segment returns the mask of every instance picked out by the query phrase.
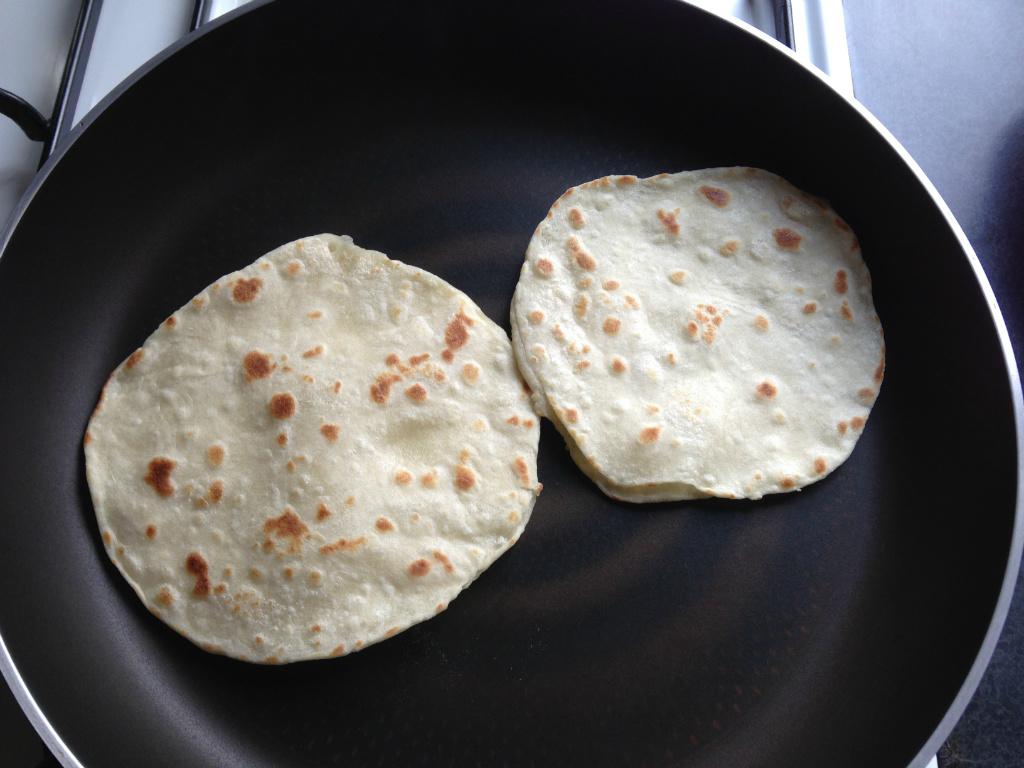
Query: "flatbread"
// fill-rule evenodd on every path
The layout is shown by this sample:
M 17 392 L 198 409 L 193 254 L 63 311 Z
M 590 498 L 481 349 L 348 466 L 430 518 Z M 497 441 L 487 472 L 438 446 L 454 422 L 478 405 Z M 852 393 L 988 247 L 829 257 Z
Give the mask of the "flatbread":
M 536 472 L 539 425 L 515 366 L 508 338 L 467 296 L 432 274 L 355 246 L 347 236 L 319 235 L 286 245 L 208 287 L 168 319 L 111 376 L 85 434 L 87 476 L 101 534 L 110 557 L 147 607 L 175 630 L 207 650 L 254 662 L 279 663 L 345 654 L 392 635 L 441 611 L 522 534 L 539 491 Z
M 884 341 L 871 296 L 870 277 L 853 231 L 829 206 L 768 171 L 750 168 L 719 168 L 638 179 L 634 176 L 605 177 L 570 189 L 556 201 L 531 238 L 512 305 L 513 347 L 538 411 L 551 418 L 569 439 L 577 463 L 610 495 L 630 501 L 684 499 L 702 495 L 760 498 L 762 494 L 795 490 L 826 476 L 848 457 L 864 427 L 884 376 Z

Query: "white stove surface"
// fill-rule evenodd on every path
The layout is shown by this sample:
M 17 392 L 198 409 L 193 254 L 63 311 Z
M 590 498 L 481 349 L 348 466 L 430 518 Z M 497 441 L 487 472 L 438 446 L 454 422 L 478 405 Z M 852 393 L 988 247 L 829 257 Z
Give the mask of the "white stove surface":
M 105 95 L 142 64 L 188 32 L 194 0 L 103 0 L 71 125 L 77 124 Z M 25 2 L 0 2 L 0 85 L 30 102 L 41 114 L 49 116 L 55 101 L 80 5 L 68 0 L 33 0 Z M 850 95 L 854 92 L 847 44 L 842 0 L 791 0 L 793 47 L 796 53 L 829 75 L 840 90 Z M 4 231 L 8 219 L 31 180 L 40 161 L 42 144 L 28 140 L 15 125 L 0 114 L 0 234 Z M 686 0 L 723 16 L 737 18 L 775 38 L 776 34 L 771 0 Z M 207 5 L 210 20 L 246 4 L 250 0 L 212 0 Z M 934 758 L 926 768 L 938 768 Z

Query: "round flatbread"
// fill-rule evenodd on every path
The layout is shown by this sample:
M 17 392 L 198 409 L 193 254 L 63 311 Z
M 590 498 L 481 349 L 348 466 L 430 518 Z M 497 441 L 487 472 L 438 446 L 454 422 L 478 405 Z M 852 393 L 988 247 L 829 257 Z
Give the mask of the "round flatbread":
M 832 208 L 771 173 L 752 168 L 722 168 L 638 178 L 631 176 L 606 177 L 570 189 L 557 200 L 532 237 L 512 305 L 513 346 L 539 412 L 551 418 L 569 440 L 578 464 L 611 496 L 631 501 L 685 499 L 705 495 L 758 498 L 764 494 L 798 489 L 827 475 L 848 457 L 864 427 L 884 375 L 884 342 L 871 296 L 870 279 L 856 236 Z
M 111 558 L 148 608 L 173 628 L 205 649 L 249 661 L 275 663 L 342 655 L 392 635 L 439 612 L 522 534 L 540 488 L 535 474 L 539 427 L 515 365 L 508 337 L 467 296 L 432 274 L 355 246 L 348 237 L 320 235 L 286 245 L 208 287 L 168 319 L 110 377 L 85 435 L 87 476 L 103 541 Z

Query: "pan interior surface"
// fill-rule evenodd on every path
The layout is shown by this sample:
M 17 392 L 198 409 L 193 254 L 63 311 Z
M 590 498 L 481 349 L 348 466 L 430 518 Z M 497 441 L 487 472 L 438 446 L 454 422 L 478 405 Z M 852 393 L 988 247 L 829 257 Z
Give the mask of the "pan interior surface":
M 490 764 L 907 765 L 939 722 L 969 671 L 991 618 L 1011 550 L 1017 466 L 1012 401 L 1003 355 L 983 294 L 958 241 L 912 172 L 869 124 L 819 81 L 750 35 L 673 0 L 522 2 L 496 9 L 463 0 L 418 5 L 396 2 L 310 3 L 296 0 L 263 6 L 198 38 L 133 85 L 80 136 L 37 191 L 0 260 L 0 385 L 4 521 L 0 632 L 36 700 L 72 751 L 86 765 Z M 145 612 L 103 553 L 84 477 L 80 438 L 104 379 L 165 316 L 213 279 L 298 236 L 334 230 L 451 281 L 503 327 L 526 243 L 551 201 L 570 185 L 610 173 L 652 173 L 725 165 L 761 166 L 830 201 L 860 236 L 889 350 L 885 383 L 861 442 L 843 468 L 805 491 L 752 503 L 707 501 L 637 507 L 608 500 L 576 469 L 551 425 L 544 426 L 538 470 L 545 488 L 523 539 L 442 615 L 365 652 L 337 661 L 259 668 L 203 653 Z

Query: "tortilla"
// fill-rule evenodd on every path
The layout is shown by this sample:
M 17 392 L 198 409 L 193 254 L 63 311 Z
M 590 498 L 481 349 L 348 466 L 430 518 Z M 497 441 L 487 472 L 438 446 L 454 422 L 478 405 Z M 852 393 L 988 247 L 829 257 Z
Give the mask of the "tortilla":
M 849 456 L 863 430 L 884 376 L 884 341 L 859 243 L 849 226 L 829 206 L 768 171 L 750 168 L 719 168 L 638 179 L 633 176 L 606 177 L 569 189 L 556 201 L 531 238 L 512 304 L 513 345 L 521 370 L 533 390 L 534 406 L 564 431 L 578 464 L 611 496 L 632 501 L 687 499 L 702 495 L 760 498 L 763 494 L 796 490 L 828 475 Z
M 539 426 L 515 367 L 508 338 L 467 296 L 432 274 L 355 246 L 349 238 L 322 234 L 286 245 L 208 287 L 163 323 L 111 376 L 85 434 L 86 471 L 101 535 L 112 560 L 151 612 L 202 648 L 248 661 L 278 663 L 346 654 L 393 635 L 445 609 L 452 599 L 516 541 L 526 525 L 540 489 L 536 473 Z

